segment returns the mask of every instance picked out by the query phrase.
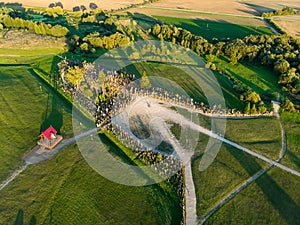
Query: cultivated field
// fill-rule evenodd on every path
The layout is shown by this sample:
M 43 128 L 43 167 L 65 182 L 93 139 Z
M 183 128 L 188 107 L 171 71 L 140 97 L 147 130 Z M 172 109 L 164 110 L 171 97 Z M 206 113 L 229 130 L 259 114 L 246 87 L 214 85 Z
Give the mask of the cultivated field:
M 141 8 L 137 8 L 133 8 L 128 10 L 128 12 L 135 14 L 142 14 L 154 16 L 164 16 L 168 17 L 177 18 L 192 19 L 207 20 L 215 22 L 223 22 L 235 24 L 239 24 L 251 26 L 266 26 L 266 24 L 259 18 L 244 16 L 236 16 L 220 14 L 201 12 L 186 10 L 179 9 L 173 8 L 175 9 L 163 8 L 149 8 L 145 7 Z
M 89 8 L 90 1 L 91 2 L 93 2 L 99 6 L 97 7 L 107 10 L 125 8 L 131 5 L 132 4 L 138 4 L 143 2 L 143 0 L 122 0 L 114 1 L 116 0 L 111 1 L 107 0 L 94 0 L 96 1 L 82 0 L 71 1 L 67 0 L 62 0 L 58 2 L 60 2 L 64 5 L 64 9 L 72 10 L 74 6 L 78 6 L 83 5 L 87 7 L 85 8 Z M 31 0 L 18 0 L 17 2 L 21 3 L 25 6 L 46 7 L 48 7 L 50 3 L 53 3 L 58 1 L 39 0 L 41 1 Z M 2 2 L 11 2 L 13 1 L 8 1 L 6 0 Z
M 296 38 L 299 38 L 300 36 L 300 15 L 294 15 L 292 16 L 284 16 L 272 17 L 272 18 L 277 25 L 284 31 L 290 35 Z
M 239 15 L 251 16 L 256 15 L 260 15 L 264 11 L 268 11 L 276 9 L 280 9 L 286 5 L 291 6 L 298 8 L 300 5 L 299 1 L 295 0 L 273 1 L 250 0 L 250 1 L 226 0 L 227 1 L 221 0 L 217 0 L 212 3 L 211 1 L 202 1 L 188 0 L 184 1 L 176 0 L 164 0 L 156 2 L 146 5 L 150 7 L 165 8 L 186 9 L 206 12 L 221 13 Z
M 65 38 L 58 38 L 50 36 L 39 36 L 31 32 L 27 31 L 20 31 L 16 29 L 11 29 L 13 30 L 5 31 L 1 31 L 0 48 L 3 49 L 3 48 L 10 49 L 32 49 L 36 50 L 37 47 L 42 48 L 52 48 L 63 49 L 65 45 Z
M 141 7 L 129 9 L 129 12 L 134 13 L 138 13 L 155 16 L 164 16 L 168 17 L 192 19 L 207 20 L 217 22 L 225 22 L 235 24 L 239 24 L 258 27 L 267 26 L 266 23 L 259 18 L 262 12 L 269 11 L 276 9 L 280 9 L 287 6 L 298 8 L 300 7 L 300 2 L 295 0 L 279 1 L 260 1 L 256 0 L 250 1 L 244 1 L 230 0 L 226 1 L 218 0 L 213 2 L 213 4 L 209 1 L 200 1 L 190 0 L 186 1 L 170 0 L 163 0 Z
M 7 31 L 1 31 L 0 34 L 1 35 L 0 42 L 0 63 L 5 64 L 18 64 L 22 63 L 27 64 L 41 60 L 41 58 L 48 58 L 52 59 L 54 55 L 64 52 L 65 40 L 64 38 L 57 38 L 49 36 L 43 36 L 34 34 L 31 32 L 23 32 L 13 29 Z

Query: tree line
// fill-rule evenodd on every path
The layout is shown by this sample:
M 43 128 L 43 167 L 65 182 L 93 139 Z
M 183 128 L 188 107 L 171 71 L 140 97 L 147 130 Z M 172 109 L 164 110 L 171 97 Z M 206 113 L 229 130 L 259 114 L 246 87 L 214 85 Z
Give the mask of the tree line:
M 283 9 L 279 10 L 275 10 L 271 12 L 266 12 L 262 13 L 262 17 L 269 18 L 267 17 L 277 16 L 294 15 L 300 14 L 300 11 L 297 11 L 295 10 L 291 7 L 285 6 Z
M 300 39 L 297 40 L 287 35 L 259 35 L 261 36 L 249 35 L 242 39 L 237 39 L 225 42 L 218 42 L 214 44 L 208 42 L 207 40 L 200 36 L 195 35 L 184 29 L 173 26 L 157 24 L 155 24 L 148 32 L 163 41 L 169 41 L 192 50 L 200 56 L 206 57 L 207 61 L 214 61 L 209 59 L 222 55 L 227 57 L 233 65 L 241 61 L 251 62 L 255 62 L 269 68 L 273 69 L 278 79 L 278 83 L 282 86 L 282 90 L 289 93 L 291 95 L 296 99 L 300 100 Z M 241 95 L 241 100 L 255 104 L 261 104 L 261 97 L 244 84 L 236 79 L 225 71 L 217 67 L 212 62 L 208 62 L 208 67 L 219 72 L 219 73 L 227 75 L 234 85 L 234 89 Z M 251 97 L 256 96 L 254 99 Z
M 4 14 L 0 15 L 0 25 L 1 23 L 3 28 L 13 28 L 26 29 L 35 32 L 36 34 L 43 35 L 50 35 L 56 37 L 64 37 L 70 32 L 67 28 L 60 25 L 58 25 L 52 26 L 51 24 L 47 24 L 43 22 L 34 22 L 30 20 L 25 20 L 21 18 L 18 17 L 14 18 L 9 15 L 6 14 L 2 15 Z

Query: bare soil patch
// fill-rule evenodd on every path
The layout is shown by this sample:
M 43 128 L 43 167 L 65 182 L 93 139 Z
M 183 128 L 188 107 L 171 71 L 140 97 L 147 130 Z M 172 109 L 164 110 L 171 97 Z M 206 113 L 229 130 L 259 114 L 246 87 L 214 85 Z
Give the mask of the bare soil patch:
M 26 32 L 14 30 L 9 30 L 11 31 L 4 31 L 0 32 L 0 48 L 4 48 L 7 49 L 11 48 L 16 49 L 26 49 L 47 48 L 59 48 L 63 49 L 65 45 L 65 38 L 58 38 L 49 36 L 45 36 L 37 35 L 31 32 Z

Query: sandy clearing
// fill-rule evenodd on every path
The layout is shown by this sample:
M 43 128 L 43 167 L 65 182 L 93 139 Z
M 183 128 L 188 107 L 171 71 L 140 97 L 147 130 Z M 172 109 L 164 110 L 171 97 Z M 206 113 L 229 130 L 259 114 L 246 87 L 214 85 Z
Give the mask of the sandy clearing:
M 37 35 L 32 32 L 16 32 L 16 30 L 11 30 L 7 32 L 0 32 L 1 36 L 5 37 L 0 39 L 0 48 L 11 49 L 25 49 L 29 50 L 34 48 L 36 49 L 41 48 L 59 48 L 63 50 L 65 45 L 65 38 L 58 38 L 50 36 L 43 36 Z

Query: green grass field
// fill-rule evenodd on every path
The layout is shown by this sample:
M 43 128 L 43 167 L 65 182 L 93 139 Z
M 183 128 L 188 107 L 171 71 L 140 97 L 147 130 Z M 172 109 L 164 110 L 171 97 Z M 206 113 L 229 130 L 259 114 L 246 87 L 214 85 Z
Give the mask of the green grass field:
M 40 79 L 34 76 L 28 67 L 0 67 L 0 109 L 1 107 L 0 116 L 1 129 L 0 144 L 0 165 L 1 171 L 0 178 L 1 182 L 6 176 L 22 164 L 22 156 L 36 145 L 40 131 L 46 128 L 51 124 L 61 133 L 66 137 L 72 135 L 71 110 L 52 90 L 44 86 Z
M 250 87 L 255 91 L 260 94 L 271 93 L 276 96 L 280 89 L 278 83 L 278 79 L 275 73 L 271 70 L 267 68 L 257 65 L 246 63 L 239 63 L 235 65 L 229 64 L 227 59 L 222 57 L 215 60 L 215 64 L 220 68 L 224 69 L 240 81 Z
M 248 187 L 239 193 L 236 197 L 226 204 L 209 219 L 206 224 L 271 224 L 278 225 L 299 224 L 300 219 L 299 215 L 300 207 L 300 203 L 299 188 L 300 182 L 299 178 L 289 173 L 283 171 L 277 168 L 273 168 Z
M 171 192 L 166 192 L 156 185 L 141 187 L 136 187 L 126 186 L 112 182 L 101 176 L 89 167 L 89 166 L 83 159 L 76 145 L 71 145 L 58 154 L 53 158 L 40 164 L 31 166 L 12 183 L 1 192 L 0 206 L 1 204 L 0 221 L 1 224 L 11 224 L 17 220 L 18 211 L 22 210 L 24 219 L 24 224 L 29 224 L 29 221 L 34 217 L 37 224 L 79 224 L 176 224 L 180 224 L 180 217 L 177 213 L 181 211 L 179 204 L 176 203 L 176 194 Z M 109 150 L 118 152 L 119 150 L 111 145 Z M 119 159 L 124 161 L 124 157 Z
M 192 33 L 203 37 L 209 41 L 213 41 L 213 38 L 217 38 L 220 40 L 229 38 L 230 39 L 242 38 L 251 34 L 255 35 L 264 34 L 272 34 L 272 32 L 269 28 L 265 27 L 259 27 L 243 25 L 234 24 L 220 21 L 207 20 L 195 19 L 187 19 L 172 17 L 154 16 L 156 18 L 165 23 L 174 25 L 178 27 L 181 27 L 192 32 Z
M 199 165 L 204 151 L 208 142 L 208 137 L 200 133 L 197 149 L 192 161 L 192 166 L 194 181 L 196 189 L 197 201 L 197 212 L 199 219 L 212 207 L 227 194 L 248 178 L 266 166 L 266 163 L 227 144 L 223 144 L 217 156 L 211 165 L 204 171 L 199 171 Z M 262 118 L 258 119 L 246 119 L 240 120 L 232 119 L 228 119 L 225 137 L 241 145 L 261 154 L 274 159 L 278 159 L 281 148 L 281 137 L 279 123 L 276 118 Z M 199 116 L 200 125 L 210 129 L 211 124 L 209 117 Z M 178 125 L 172 128 L 173 133 L 177 138 L 181 128 Z M 243 217 L 247 217 L 244 211 Z M 258 204 L 264 204 L 262 201 Z M 222 223 L 220 219 L 218 222 Z
M 201 173 L 199 170 L 199 165 L 204 150 L 207 144 L 208 137 L 202 134 L 200 134 L 199 142 L 193 162 L 193 170 L 194 182 L 196 186 L 197 200 L 197 212 L 199 217 L 203 216 L 203 214 L 229 192 L 249 177 L 263 168 L 266 164 L 263 162 L 226 144 L 223 144 L 216 158 L 210 167 Z M 227 125 L 225 137 L 240 144 L 241 145 L 259 153 L 277 159 L 280 151 L 281 143 L 280 129 L 272 129 L 278 125 L 278 121 L 274 118 L 260 118 L 262 119 L 252 120 L 251 119 L 245 120 L 227 120 Z M 200 116 L 200 124 L 208 128 L 210 127 L 210 122 L 206 117 Z
M 225 138 L 235 142 L 242 146 L 267 157 L 274 160 L 278 160 L 281 150 L 281 132 L 279 122 L 276 118 L 272 117 L 272 118 L 246 119 L 241 120 L 231 119 L 227 119 L 226 130 Z
M 200 172 L 199 170 L 199 166 L 201 159 L 201 153 L 195 155 L 192 164 L 193 175 L 197 198 L 197 214 L 200 219 L 208 210 L 228 193 L 240 184 L 245 180 L 265 166 L 265 163 L 259 160 L 228 145 L 223 144 L 217 156 L 211 165 L 204 171 Z M 201 141 L 207 139 L 201 135 Z M 203 152 L 203 146 L 202 149 Z
M 299 113 L 295 113 L 283 112 L 281 115 L 284 128 L 286 133 L 287 143 L 287 151 L 285 156 L 283 159 L 282 163 L 294 169 L 299 171 L 300 169 L 300 153 L 299 149 L 300 143 L 300 125 L 299 127 L 300 121 L 300 117 Z
M 158 76 L 170 80 L 174 82 L 182 88 L 183 88 L 186 93 L 197 102 L 203 102 L 207 103 L 207 100 L 201 89 L 194 80 L 189 77 L 185 72 L 174 66 L 164 64 L 154 63 L 137 63 L 129 66 L 124 69 L 128 73 L 132 73 L 137 75 L 138 78 L 145 71 L 148 76 Z M 232 87 L 230 81 L 226 78 L 219 75 L 215 76 L 219 83 L 221 87 L 225 100 L 226 104 L 228 108 L 232 108 L 243 109 L 244 105 L 239 99 L 237 94 Z
M 181 218 L 181 208 L 178 202 L 178 197 L 172 188 L 162 189 L 161 186 L 170 185 L 155 185 L 143 187 L 130 187 L 113 183 L 102 177 L 91 169 L 86 163 L 75 145 L 70 145 L 52 159 L 37 165 L 32 165 L 7 187 L 1 191 L 0 209 L 0 224 L 11 224 L 15 221 L 19 221 L 23 219 L 25 224 L 29 224 L 30 220 L 35 220 L 37 224 L 165 224 L 180 224 Z M 0 158 L 1 162 L 1 181 L 8 177 L 14 170 L 23 164 L 22 156 L 36 145 L 40 131 L 46 128 L 51 124 L 66 138 L 73 136 L 72 123 L 72 117 L 70 105 L 65 103 L 40 80 L 31 73 L 28 67 L 0 67 L 1 90 L 0 95 L 1 101 L 0 105 L 1 111 L 0 116 L 1 130 L 2 134 L 0 138 L 1 144 Z M 130 163 L 131 160 L 126 157 L 114 143 L 102 137 L 110 152 L 120 160 Z

